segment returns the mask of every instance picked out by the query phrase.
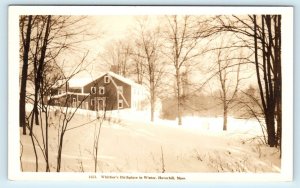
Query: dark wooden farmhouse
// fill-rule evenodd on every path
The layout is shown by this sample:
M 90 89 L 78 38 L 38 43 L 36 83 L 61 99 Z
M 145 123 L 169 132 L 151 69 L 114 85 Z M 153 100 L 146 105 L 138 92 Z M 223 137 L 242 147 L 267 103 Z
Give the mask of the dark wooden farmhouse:
M 119 75 L 112 72 L 108 72 L 95 79 L 85 80 L 81 80 L 78 82 L 72 82 L 71 80 L 62 84 L 58 83 L 57 86 L 53 88 L 48 104 L 60 106 L 77 107 L 85 109 L 98 111 L 101 110 L 111 110 L 124 109 L 128 108 L 138 110 L 142 110 L 147 107 L 147 99 L 149 94 L 143 86 L 134 82 L 131 80 Z

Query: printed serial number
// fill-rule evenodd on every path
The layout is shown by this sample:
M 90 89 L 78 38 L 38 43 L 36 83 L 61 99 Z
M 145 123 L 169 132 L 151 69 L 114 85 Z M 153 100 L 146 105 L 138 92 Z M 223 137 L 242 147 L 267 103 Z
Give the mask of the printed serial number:
M 89 179 L 96 179 L 97 178 L 96 175 L 89 175 Z

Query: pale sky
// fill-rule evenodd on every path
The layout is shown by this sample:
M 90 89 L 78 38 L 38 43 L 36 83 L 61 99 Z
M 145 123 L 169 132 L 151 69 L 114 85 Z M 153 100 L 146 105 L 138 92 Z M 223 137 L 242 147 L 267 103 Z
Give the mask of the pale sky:
M 137 16 L 131 16 L 125 15 L 127 16 L 90 16 L 86 19 L 89 26 L 88 31 L 98 36 L 93 40 L 87 41 L 82 43 L 81 45 L 84 46 L 82 52 L 78 54 L 70 54 L 63 58 L 68 58 L 68 61 L 73 61 L 70 59 L 74 59 L 74 64 L 78 63 L 84 54 L 89 51 L 87 58 L 88 70 L 77 75 L 76 74 L 76 78 L 91 77 L 91 72 L 93 78 L 104 73 L 98 71 L 102 69 L 99 64 L 101 63 L 101 59 L 99 56 L 100 53 L 103 52 L 105 46 L 110 42 L 114 40 L 121 39 L 125 37 L 130 37 L 127 39 L 131 40 L 130 31 L 135 28 Z M 200 65 L 205 67 L 205 66 L 210 64 L 212 60 L 204 56 L 205 60 L 200 60 L 207 65 Z M 74 68 L 73 63 L 69 63 L 70 66 L 66 66 L 66 72 Z M 198 73 L 197 76 L 195 77 L 199 77 Z
M 79 63 L 84 54 L 88 52 L 88 56 L 86 57 L 86 61 L 90 63 L 89 70 L 94 70 L 95 68 L 91 63 L 96 63 L 101 60 L 98 56 L 104 49 L 105 45 L 111 41 L 111 40 L 116 39 L 122 38 L 128 34 L 128 29 L 134 24 L 135 20 L 134 16 L 87 16 L 86 22 L 89 27 L 88 32 L 96 36 L 93 40 L 86 41 L 81 43 L 80 45 L 83 49 L 77 54 L 69 54 L 71 55 L 64 54 L 64 58 L 66 58 L 70 61 L 74 61 L 74 63 L 70 63 L 70 66 L 66 66 L 65 71 L 67 72 L 73 69 L 74 67 L 73 65 Z M 77 77 L 88 76 L 86 72 L 78 75 Z M 94 73 L 94 77 L 99 73 Z
M 112 16 L 88 16 L 86 22 L 88 26 L 89 24 L 88 32 L 98 36 L 93 40 L 87 41 L 80 44 L 83 48 L 82 52 L 75 57 L 74 54 L 68 55 L 68 60 L 75 59 L 73 63 L 79 62 L 85 53 L 88 51 L 87 62 L 90 62 L 89 70 L 93 72 L 93 77 L 94 77 L 102 73 L 95 72 L 95 67 L 97 62 L 101 61 L 99 54 L 104 51 L 105 46 L 114 40 L 122 39 L 128 37 L 129 42 L 131 39 L 131 35 L 138 18 L 141 18 L 141 16 L 125 15 L 116 15 Z M 71 62 L 70 65 L 65 68 L 66 72 L 75 68 Z M 82 73 L 75 77 L 79 77 L 90 76 L 86 73 Z M 150 22 L 154 22 L 152 18 Z

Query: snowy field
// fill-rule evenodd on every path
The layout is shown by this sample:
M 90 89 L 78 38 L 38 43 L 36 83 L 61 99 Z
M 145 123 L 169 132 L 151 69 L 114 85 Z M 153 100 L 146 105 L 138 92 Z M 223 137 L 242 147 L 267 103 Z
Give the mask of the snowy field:
M 149 113 L 145 112 L 133 112 L 129 110 L 120 110 L 122 111 L 106 112 L 109 119 L 102 124 L 99 145 L 98 164 L 97 166 L 98 172 L 150 172 L 154 173 L 171 172 L 280 172 L 280 163 L 279 150 L 275 148 L 271 148 L 261 143 L 260 138 L 262 135 L 261 128 L 256 120 L 249 120 L 228 118 L 228 131 L 222 131 L 222 117 L 203 118 L 199 117 L 184 117 L 182 126 L 178 126 L 175 121 L 162 120 L 158 119 L 153 123 L 149 122 Z M 99 128 L 100 120 L 95 120 L 97 113 L 85 110 L 79 110 L 72 120 L 65 135 L 62 156 L 62 172 L 94 172 L 93 146 L 95 137 L 95 130 Z M 57 128 L 58 116 L 54 116 L 54 111 L 51 115 L 51 125 L 49 131 L 49 150 L 50 164 L 51 171 L 56 171 L 56 161 L 58 146 L 57 134 L 58 134 Z M 35 171 L 35 159 L 33 150 L 31 140 L 29 135 L 23 135 L 20 128 L 21 142 L 23 146 L 22 159 L 22 165 L 23 171 Z M 38 148 L 39 160 L 39 171 L 45 171 L 45 163 L 41 152 Z M 40 126 L 34 126 L 34 132 L 38 139 L 41 140 L 41 133 Z M 73 129 L 71 128 L 85 124 L 85 125 Z M 84 124 L 94 119 L 92 123 Z

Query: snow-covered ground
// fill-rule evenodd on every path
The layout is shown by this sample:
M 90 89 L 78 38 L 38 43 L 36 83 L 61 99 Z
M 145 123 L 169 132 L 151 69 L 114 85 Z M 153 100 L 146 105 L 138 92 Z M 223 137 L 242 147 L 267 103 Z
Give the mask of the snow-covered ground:
M 228 131 L 222 131 L 222 117 L 203 118 L 199 117 L 184 117 L 182 126 L 178 126 L 175 121 L 162 120 L 158 119 L 153 123 L 148 122 L 149 113 L 145 112 L 135 112 L 128 110 L 107 112 L 107 116 L 110 117 L 110 121 L 105 121 L 101 128 L 101 133 L 99 143 L 98 172 L 152 172 L 156 173 L 167 172 L 280 172 L 280 159 L 278 149 L 269 147 L 263 144 L 257 139 L 252 139 L 262 136 L 260 125 L 254 120 L 248 120 L 228 118 Z M 83 126 L 67 131 L 64 140 L 61 171 L 64 172 L 94 172 L 93 146 L 95 135 L 95 129 L 99 128 L 100 121 L 96 120 Z M 35 159 L 30 138 L 28 135 L 22 135 L 20 128 L 21 142 L 23 146 L 22 161 L 23 171 L 35 171 Z M 56 171 L 56 160 L 58 144 L 57 135 L 57 125 L 58 117 L 52 113 L 51 120 L 52 124 L 49 131 L 49 136 L 51 171 Z M 79 110 L 70 123 L 68 129 L 85 123 L 95 119 L 97 113 L 85 110 Z M 39 149 L 39 171 L 45 171 L 45 162 Z M 35 135 L 41 141 L 41 135 L 40 126 L 34 126 Z

